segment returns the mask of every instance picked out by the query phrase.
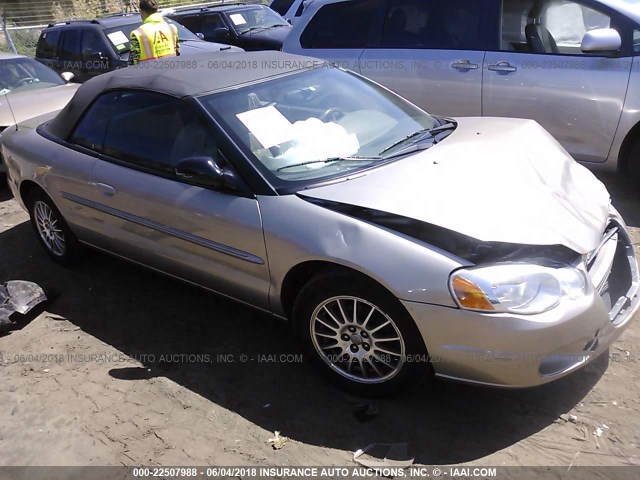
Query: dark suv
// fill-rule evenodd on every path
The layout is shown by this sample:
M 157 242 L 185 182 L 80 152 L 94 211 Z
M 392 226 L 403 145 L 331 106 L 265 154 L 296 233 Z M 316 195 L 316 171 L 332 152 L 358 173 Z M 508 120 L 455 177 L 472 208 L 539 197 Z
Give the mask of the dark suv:
M 67 71 L 74 73 L 74 81 L 83 82 L 102 73 L 127 66 L 130 46 L 129 41 L 130 33 L 142 23 L 140 15 L 136 14 L 118 14 L 91 20 L 75 20 L 52 24 L 43 30 L 38 41 L 36 52 L 36 59 L 59 73 Z M 178 29 L 181 55 L 206 51 L 237 51 L 241 49 L 227 45 L 205 42 L 177 22 L 167 19 L 168 22 L 175 24 Z
M 165 15 L 175 20 L 200 36 L 206 41 L 226 43 L 240 47 L 248 51 L 265 50 L 280 50 L 285 39 L 291 29 L 291 25 L 277 13 L 266 6 L 257 4 L 230 4 L 224 5 L 215 4 L 204 6 L 190 6 L 168 9 Z

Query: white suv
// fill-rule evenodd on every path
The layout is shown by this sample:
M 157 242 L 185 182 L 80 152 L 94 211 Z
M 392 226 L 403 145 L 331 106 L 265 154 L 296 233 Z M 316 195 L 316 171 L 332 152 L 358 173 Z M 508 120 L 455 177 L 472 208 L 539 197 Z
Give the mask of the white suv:
M 388 87 L 433 114 L 452 116 L 492 116 L 531 118 L 543 125 L 577 160 L 610 169 L 623 166 L 640 180 L 640 3 L 635 0 L 408 0 L 316 0 L 309 4 L 284 43 L 283 51 L 320 57 L 360 73 Z

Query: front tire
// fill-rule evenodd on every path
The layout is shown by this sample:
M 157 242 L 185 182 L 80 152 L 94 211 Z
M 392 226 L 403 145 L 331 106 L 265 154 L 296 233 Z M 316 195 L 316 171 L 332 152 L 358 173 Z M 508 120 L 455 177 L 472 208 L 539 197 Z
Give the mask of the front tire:
M 306 356 L 331 380 L 343 388 L 365 396 L 382 396 L 400 392 L 410 384 L 418 384 L 432 370 L 422 338 L 413 320 L 398 300 L 386 290 L 376 283 L 352 274 L 329 272 L 315 277 L 302 289 L 294 306 L 293 317 L 297 333 Z
M 81 247 L 77 239 L 69 228 L 62 215 L 53 202 L 45 193 L 39 190 L 34 190 L 28 197 L 27 202 L 32 226 L 40 244 L 51 258 L 57 263 L 61 265 L 68 266 L 75 264 L 80 259 Z

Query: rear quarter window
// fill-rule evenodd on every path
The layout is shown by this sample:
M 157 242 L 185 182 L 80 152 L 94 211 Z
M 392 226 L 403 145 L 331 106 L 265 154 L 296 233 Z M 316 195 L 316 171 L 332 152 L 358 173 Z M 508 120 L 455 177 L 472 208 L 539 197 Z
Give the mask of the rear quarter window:
M 46 31 L 42 32 L 38 41 L 36 51 L 36 58 L 45 59 L 55 59 L 57 51 L 57 46 L 60 36 L 60 31 Z
M 118 92 L 109 92 L 102 95 L 86 110 L 69 139 L 69 142 L 97 152 L 102 152 L 106 133 L 106 129 L 112 114 L 113 106 L 117 100 L 118 96 Z
M 285 15 L 289 9 L 290 9 L 294 2 L 294 0 L 275 0 L 270 4 L 270 8 L 274 10 L 280 14 L 281 15 Z

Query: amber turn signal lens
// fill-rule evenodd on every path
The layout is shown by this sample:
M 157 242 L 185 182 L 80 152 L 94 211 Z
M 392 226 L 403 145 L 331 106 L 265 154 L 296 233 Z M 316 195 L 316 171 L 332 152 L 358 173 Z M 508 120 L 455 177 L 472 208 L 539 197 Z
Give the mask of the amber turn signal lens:
M 496 310 L 479 287 L 472 282 L 459 276 L 455 276 L 452 282 L 452 286 L 455 295 L 461 305 L 465 308 L 477 310 Z

